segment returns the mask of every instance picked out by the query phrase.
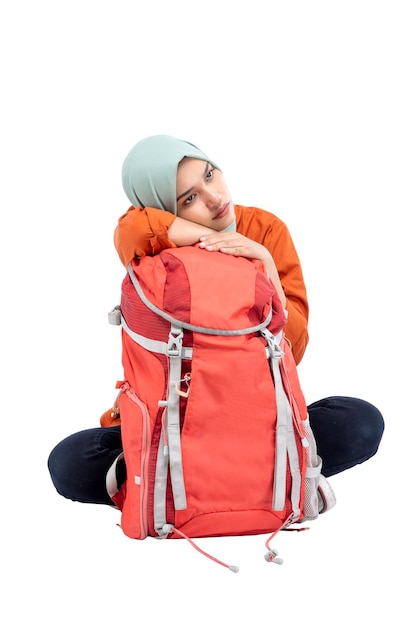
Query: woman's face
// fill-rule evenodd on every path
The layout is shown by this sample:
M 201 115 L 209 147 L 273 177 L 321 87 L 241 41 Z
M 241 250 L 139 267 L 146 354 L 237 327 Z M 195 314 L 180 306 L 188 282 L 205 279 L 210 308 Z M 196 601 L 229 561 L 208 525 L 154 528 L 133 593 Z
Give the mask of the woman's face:
M 211 228 L 218 231 L 224 230 L 232 223 L 235 217 L 233 203 L 222 173 L 207 162 L 192 158 L 184 158 L 179 164 L 177 174 L 176 184 L 177 196 L 177 215 L 182 218 Z

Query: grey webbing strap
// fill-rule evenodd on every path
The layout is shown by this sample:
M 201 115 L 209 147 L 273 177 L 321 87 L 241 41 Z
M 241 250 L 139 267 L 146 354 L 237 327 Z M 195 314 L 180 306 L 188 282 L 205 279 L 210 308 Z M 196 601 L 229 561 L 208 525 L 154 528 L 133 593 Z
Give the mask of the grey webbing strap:
M 154 505 L 155 529 L 160 535 L 165 522 L 166 492 L 166 486 L 168 466 L 168 457 L 171 476 L 171 480 L 175 509 L 180 510 L 187 508 L 182 460 L 180 426 L 179 394 L 177 388 L 181 379 L 182 359 L 192 360 L 192 347 L 182 347 L 183 331 L 179 326 L 172 324 L 168 342 L 152 340 L 137 333 L 132 330 L 119 310 L 118 319 L 124 330 L 135 342 L 150 352 L 165 354 L 169 360 L 169 365 L 167 401 L 161 401 L 159 406 L 166 406 L 166 430 L 168 442 L 168 456 L 164 452 L 163 436 L 159 446 L 156 471 L 157 475 L 155 486 Z
M 301 513 L 300 506 L 300 502 L 302 483 L 298 452 L 295 435 L 293 415 L 292 418 L 287 421 L 287 450 L 290 469 L 292 480 L 291 493 L 292 513 L 293 513 L 291 522 L 294 522 L 299 519 Z M 281 367 L 281 372 L 285 368 Z M 282 374 L 286 376 L 285 372 Z
M 125 331 L 136 343 L 144 348 L 149 351 L 153 352 L 168 355 L 168 345 L 166 342 L 154 340 L 148 338 L 133 331 L 128 325 L 122 314 L 121 317 L 121 323 L 122 327 Z M 192 347 L 182 347 L 182 358 L 188 360 L 192 360 Z
M 279 365 L 279 361 L 283 355 L 279 345 L 282 334 L 281 332 L 276 338 L 268 329 L 263 329 L 260 334 L 266 339 L 268 344 L 270 364 L 274 380 L 277 411 L 276 441 L 275 460 L 274 483 L 272 509 L 278 511 L 284 510 L 285 505 L 287 465 L 287 424 L 293 415 L 283 387 Z
M 160 438 L 157 456 L 155 472 L 154 501 L 154 527 L 159 536 L 164 536 L 163 529 L 166 523 L 166 499 L 167 487 L 168 465 L 168 456 L 165 452 L 164 439 L 164 434 L 162 430 Z
M 275 337 L 266 329 L 261 333 L 268 342 L 268 348 L 274 380 L 277 406 L 277 416 L 278 422 L 276 432 L 276 463 L 274 483 L 273 510 L 282 510 L 285 505 L 287 462 L 288 458 L 292 481 L 291 488 L 292 518 L 294 522 L 300 515 L 300 500 L 302 484 L 298 453 L 295 435 L 293 413 L 292 409 L 283 385 L 283 378 L 287 376 L 282 358 L 284 354 L 280 347 L 283 334 L 281 333 Z
M 182 510 L 187 508 L 183 471 L 181 446 L 179 396 L 177 386 L 181 378 L 182 350 L 182 344 L 183 332 L 181 328 L 172 325 L 168 345 L 169 369 L 167 406 L 166 429 L 168 441 L 170 474 L 175 508 L 177 510 Z

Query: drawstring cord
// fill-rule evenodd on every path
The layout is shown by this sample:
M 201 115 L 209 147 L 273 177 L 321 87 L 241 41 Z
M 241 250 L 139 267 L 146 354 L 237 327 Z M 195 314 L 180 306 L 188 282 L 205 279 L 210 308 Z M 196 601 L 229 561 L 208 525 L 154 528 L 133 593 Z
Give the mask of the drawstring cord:
M 215 557 L 204 551 L 199 547 L 186 535 L 177 529 L 173 525 L 167 524 L 163 528 L 164 534 L 168 535 L 174 533 L 178 534 L 189 542 L 191 546 L 203 555 L 217 563 L 225 567 L 236 574 L 239 570 L 239 567 L 234 565 L 229 565 L 220 560 Z
M 235 573 L 239 572 L 239 567 L 234 565 L 230 565 L 222 561 L 201 549 L 192 539 L 171 524 L 165 524 L 162 530 L 163 536 L 166 537 L 171 534 L 176 534 L 187 540 L 189 544 L 201 554 L 211 560 Z M 268 550 L 264 557 L 267 562 L 271 562 L 282 565 L 283 559 L 278 556 L 278 551 L 270 546 L 271 541 L 274 539 L 280 530 L 299 531 L 297 532 L 308 530 L 308 527 L 300 528 L 286 528 L 291 523 L 292 515 L 289 515 L 283 524 L 269 536 L 265 544 Z
M 278 557 L 278 552 L 275 548 L 271 548 L 271 542 L 281 530 L 286 531 L 294 531 L 299 532 L 310 529 L 308 527 L 298 528 L 288 528 L 292 521 L 292 513 L 277 530 L 269 536 L 265 544 L 268 550 L 264 557 L 266 561 L 278 564 L 283 564 L 284 560 L 280 557 Z
M 277 530 L 272 533 L 268 538 L 265 544 L 268 550 L 264 557 L 267 562 L 272 562 L 278 564 L 283 564 L 283 559 L 278 556 L 278 552 L 275 548 L 271 548 L 270 543 L 276 536 L 280 530 L 290 523 L 292 515 L 290 515 Z

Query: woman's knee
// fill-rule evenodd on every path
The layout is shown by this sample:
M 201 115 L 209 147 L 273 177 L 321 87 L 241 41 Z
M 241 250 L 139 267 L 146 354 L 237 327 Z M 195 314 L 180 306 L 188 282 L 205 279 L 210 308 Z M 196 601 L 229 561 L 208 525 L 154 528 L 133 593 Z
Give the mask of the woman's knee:
M 318 401 L 309 406 L 310 421 L 316 439 L 319 452 L 323 459 L 324 474 L 328 476 L 363 462 L 374 456 L 378 449 L 384 430 L 384 420 L 380 411 L 373 405 L 361 399 L 342 396 L 333 396 Z
M 48 467 L 53 484 L 60 495 L 72 500 L 84 502 L 109 503 L 109 499 L 105 486 L 106 473 L 114 460 L 121 452 L 121 444 L 120 427 L 90 429 L 72 434 L 56 445 L 51 452 L 48 459 Z
M 70 435 L 57 444 L 50 453 L 48 460 L 48 467 L 52 481 L 59 494 L 70 499 L 75 499 L 76 486 L 82 478 L 80 474 L 85 466 L 85 457 L 87 445 L 86 441 L 91 439 L 88 431 L 82 431 Z
M 313 418 L 321 421 L 323 426 L 327 429 L 333 425 L 345 430 L 346 434 L 351 434 L 358 433 L 363 439 L 379 443 L 384 431 L 384 419 L 377 407 L 367 401 L 358 398 L 343 396 L 331 396 L 315 402 L 308 407 L 309 413 Z
M 356 422 L 358 429 L 361 433 L 362 438 L 369 451 L 369 456 L 375 454 L 378 449 L 380 442 L 382 438 L 385 426 L 383 416 L 377 407 L 370 403 L 359 399 L 353 399 L 354 403 L 351 410 L 359 417 Z

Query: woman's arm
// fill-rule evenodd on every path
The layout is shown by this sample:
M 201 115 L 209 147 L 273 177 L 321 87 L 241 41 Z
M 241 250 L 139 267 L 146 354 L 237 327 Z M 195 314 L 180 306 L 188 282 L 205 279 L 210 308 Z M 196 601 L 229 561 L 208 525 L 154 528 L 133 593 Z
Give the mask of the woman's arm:
M 199 241 L 201 237 L 213 237 L 218 244 L 223 243 L 224 252 L 237 255 L 240 245 L 240 254 L 249 257 L 253 255 L 263 261 L 280 298 L 288 312 L 288 319 L 285 333 L 291 342 L 294 356 L 297 363 L 301 360 L 308 342 L 308 304 L 300 262 L 288 230 L 285 225 L 276 217 L 269 217 L 265 227 L 265 212 L 254 209 L 247 209 L 245 219 L 251 221 L 240 226 L 250 235 L 251 239 L 237 233 L 219 233 L 202 226 L 177 217 L 170 213 L 152 208 L 137 208 L 131 207 L 119 220 L 114 237 L 114 242 L 121 261 L 125 267 L 135 258 L 157 254 L 163 249 L 186 245 L 192 245 Z M 242 238 L 232 246 L 231 244 L 235 236 Z M 210 245 L 207 238 L 202 247 Z M 262 245 L 255 242 L 252 237 L 262 242 Z M 261 245 L 256 251 L 253 246 Z M 246 255 L 242 246 L 246 246 Z M 234 247 L 236 251 L 230 251 Z
M 215 232 L 208 228 L 175 216 L 168 212 L 152 208 L 137 208 L 131 207 L 119 220 L 114 235 L 114 243 L 120 259 L 125 267 L 135 258 L 140 258 L 148 255 L 152 256 L 159 253 L 163 249 L 188 245 L 192 245 L 198 242 L 200 237 Z
M 200 247 L 210 250 L 219 250 L 226 254 L 258 259 L 262 261 L 285 309 L 286 300 L 275 262 L 271 254 L 265 246 L 236 232 L 218 232 L 207 227 L 175 216 L 171 213 L 151 208 L 135 208 L 131 207 L 119 220 L 114 237 L 114 242 L 121 261 L 126 266 L 135 258 L 140 258 L 147 255 L 154 255 L 167 248 L 193 245 L 200 241 Z

